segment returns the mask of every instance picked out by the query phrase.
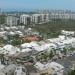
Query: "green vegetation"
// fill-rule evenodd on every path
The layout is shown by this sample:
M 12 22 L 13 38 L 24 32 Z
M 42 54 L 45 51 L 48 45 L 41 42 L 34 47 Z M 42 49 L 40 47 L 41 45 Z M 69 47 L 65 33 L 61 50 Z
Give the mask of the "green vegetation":
M 0 44 L 10 44 L 14 46 L 20 45 L 25 42 L 20 38 L 18 34 L 17 34 L 13 36 L 9 35 L 8 34 L 6 39 L 5 39 L 1 37 L 0 38 Z
M 39 31 L 42 36 L 47 37 L 45 38 L 49 38 L 52 37 L 50 38 L 56 37 L 60 34 L 60 30 L 71 30 L 71 31 L 75 30 L 75 20 L 51 20 L 50 22 L 43 24 L 37 24 L 32 28 L 34 28 Z M 45 36 L 45 35 L 46 35 L 47 36 Z
M 22 61 L 33 62 L 33 58 L 29 56 L 24 56 L 26 57 L 16 58 L 16 60 Z
M 49 54 L 49 58 L 52 59 L 54 55 L 53 51 L 51 50 Z
M 17 33 L 15 36 L 12 36 L 8 35 L 7 38 L 8 38 L 7 41 L 9 43 L 13 45 L 13 46 L 20 45 L 24 42 L 23 41 L 19 36 Z
M 11 43 L 13 46 L 20 45 L 21 44 L 21 40 L 19 39 L 16 40 L 15 38 L 14 41 L 13 39 Z
M 63 52 L 66 56 L 67 52 L 71 51 L 74 51 L 75 49 L 75 48 L 70 47 L 68 46 L 67 48 L 67 46 L 63 48 Z
M 44 53 L 39 53 L 36 57 L 37 61 L 46 61 L 48 57 L 48 53 L 46 52 L 42 52 Z
M 15 35 L 12 39 L 11 45 L 12 44 L 14 46 L 22 44 L 22 41 L 19 37 L 19 35 Z
M 1 36 L 0 39 L 0 44 L 4 44 L 6 42 Z
M 5 22 L 5 17 L 7 16 L 3 15 L 0 15 L 0 24 L 4 24 Z
M 75 70 L 72 70 L 72 71 L 67 74 L 69 75 L 75 75 Z
M 40 53 L 36 56 L 37 61 L 43 61 L 41 60 L 46 61 L 48 60 L 46 59 L 52 59 L 54 57 L 55 53 L 52 49 L 50 52 L 46 52 Z

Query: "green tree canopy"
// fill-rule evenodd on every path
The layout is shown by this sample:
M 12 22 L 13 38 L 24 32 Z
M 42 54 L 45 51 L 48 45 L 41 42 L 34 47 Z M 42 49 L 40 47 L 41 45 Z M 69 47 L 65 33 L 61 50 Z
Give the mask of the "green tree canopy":
M 0 24 L 4 24 L 5 22 L 5 20 L 6 16 L 4 15 L 0 15 Z

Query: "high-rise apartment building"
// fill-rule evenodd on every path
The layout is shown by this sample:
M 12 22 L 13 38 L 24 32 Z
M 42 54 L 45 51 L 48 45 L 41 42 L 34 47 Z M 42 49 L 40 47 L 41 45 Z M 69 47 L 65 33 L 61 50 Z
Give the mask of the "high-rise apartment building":
M 20 23 L 23 23 L 25 25 L 30 25 L 31 21 L 31 19 L 30 15 L 24 14 L 20 16 Z
M 9 26 L 13 26 L 17 25 L 18 19 L 16 16 L 12 15 L 7 15 L 6 20 L 6 24 Z

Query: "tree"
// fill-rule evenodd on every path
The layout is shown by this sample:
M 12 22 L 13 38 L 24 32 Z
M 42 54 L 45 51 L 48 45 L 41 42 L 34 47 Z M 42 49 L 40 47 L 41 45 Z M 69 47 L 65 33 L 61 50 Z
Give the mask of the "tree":
M 45 60 L 46 61 L 48 57 L 48 53 L 46 51 L 45 53 L 41 53 L 39 58 L 39 56 L 36 56 L 37 60 Z
M 75 75 L 75 70 L 70 71 L 72 72 L 68 72 L 68 75 Z
M 4 44 L 6 42 L 1 36 L 0 39 L 0 44 Z
M 22 44 L 24 41 L 20 38 L 18 34 L 17 34 L 13 36 L 8 35 L 7 38 L 8 38 L 7 42 L 15 46 L 18 45 Z
M 19 45 L 23 42 L 19 39 L 16 39 L 12 40 L 11 44 L 15 46 L 18 45 Z
M 19 37 L 19 35 L 17 34 L 13 37 L 16 39 L 20 38 Z
M 66 55 L 67 53 L 67 48 L 65 46 L 63 49 L 64 54 Z
M 4 24 L 5 22 L 5 17 L 7 16 L 3 15 L 0 15 L 0 24 Z
M 70 51 L 75 51 L 75 48 L 70 47 Z
M 49 58 L 51 59 L 54 55 L 53 51 L 51 50 L 49 54 Z

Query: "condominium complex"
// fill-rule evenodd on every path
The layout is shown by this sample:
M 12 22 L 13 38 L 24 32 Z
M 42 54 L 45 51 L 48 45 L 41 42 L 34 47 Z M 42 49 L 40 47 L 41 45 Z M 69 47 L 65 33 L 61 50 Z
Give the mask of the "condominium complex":
M 30 15 L 26 14 L 24 14 L 20 16 L 20 23 L 23 23 L 25 25 L 31 24 L 32 23 L 36 23 L 34 24 L 44 22 L 49 20 L 49 14 L 34 14 Z
M 20 16 L 20 23 L 21 23 L 25 25 L 27 25 L 31 23 L 31 19 L 30 15 L 24 14 Z
M 36 12 L 41 13 L 49 14 L 49 19 L 75 19 L 75 12 L 74 12 L 70 10 L 39 10 Z
M 49 13 L 45 13 L 47 14 L 41 14 L 42 20 L 42 22 L 48 21 L 49 19 Z
M 31 16 L 31 20 L 34 24 L 35 23 L 45 22 L 49 20 L 49 14 L 45 14 L 41 13 L 43 14 L 39 13 L 41 14 L 34 14 Z
M 19 18 L 16 18 L 18 17 L 13 15 L 15 14 L 11 15 L 7 15 L 6 22 L 7 25 L 14 26 L 12 25 L 17 25 L 17 24 L 19 20 L 19 23 L 25 25 L 29 25 L 34 23 L 35 24 L 40 23 L 47 22 L 52 19 L 68 19 L 75 20 L 75 12 L 74 12 L 67 10 L 63 11 L 65 10 L 49 10 L 51 11 L 46 12 L 48 11 L 44 12 L 46 11 L 38 12 L 35 14 L 23 14 L 19 15 Z
M 6 18 L 6 24 L 9 26 L 13 26 L 17 25 L 18 19 L 17 17 L 12 15 L 8 15 Z
M 52 10 L 48 13 L 50 13 L 50 19 L 75 19 L 75 12 L 73 12 L 69 10 Z
M 40 23 L 41 17 L 41 15 L 39 14 L 33 14 L 31 17 L 31 22 L 34 23 Z

